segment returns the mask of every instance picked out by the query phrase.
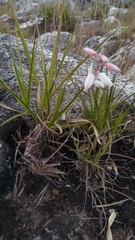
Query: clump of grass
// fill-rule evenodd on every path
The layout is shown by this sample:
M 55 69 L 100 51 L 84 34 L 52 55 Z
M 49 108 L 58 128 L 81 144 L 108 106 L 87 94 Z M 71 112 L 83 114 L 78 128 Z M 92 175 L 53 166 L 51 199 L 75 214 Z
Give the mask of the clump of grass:
M 45 29 L 48 30 L 48 29 L 52 31 L 58 29 L 59 19 L 59 6 L 54 3 L 56 2 L 47 5 L 47 4 L 42 5 L 39 11 L 44 17 L 45 21 Z M 72 32 L 74 31 L 77 21 L 76 17 L 75 17 L 74 13 L 69 7 L 64 5 L 63 12 L 61 18 L 62 16 L 62 30 Z
M 135 6 L 133 7 L 128 9 L 127 12 L 127 13 L 122 14 L 118 14 L 117 13 L 116 18 L 122 23 L 120 24 L 126 27 L 125 31 L 123 31 L 123 34 L 126 39 L 132 38 L 133 35 L 135 30 L 135 16 L 134 14 L 135 10 Z
M 90 19 L 95 20 L 101 20 L 105 18 L 108 10 L 108 6 L 105 4 L 100 2 L 100 1 L 98 2 L 96 1 L 89 10 L 85 11 L 84 19 L 87 20 L 92 20 Z
M 90 10 L 90 13 L 91 19 L 97 20 L 101 20 L 105 18 L 107 11 L 107 9 L 103 6 L 99 6 L 101 5 L 94 7 L 93 6 Z

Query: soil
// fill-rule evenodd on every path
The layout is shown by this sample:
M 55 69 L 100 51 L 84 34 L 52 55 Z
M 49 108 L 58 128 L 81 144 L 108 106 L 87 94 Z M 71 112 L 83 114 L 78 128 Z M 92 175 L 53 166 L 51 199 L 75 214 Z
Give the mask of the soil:
M 117 214 L 116 218 L 111 228 L 112 230 L 114 240 L 129 240 L 134 239 L 133 235 L 135 235 L 135 179 L 135 150 L 133 144 L 134 136 L 120 141 L 113 145 L 112 151 L 113 153 L 112 158 L 119 174 L 114 174 L 114 170 L 109 167 L 105 174 L 106 182 L 109 181 L 108 175 L 115 181 L 113 182 L 106 183 L 107 189 L 106 196 L 103 190 L 99 177 L 96 174 L 87 181 L 87 187 L 85 179 L 76 167 L 77 158 L 74 162 L 63 158 L 61 166 L 61 170 L 64 170 L 66 174 L 58 177 L 47 176 L 47 177 L 34 174 L 22 165 L 21 168 L 15 169 L 14 173 L 15 177 L 14 186 L 11 191 L 0 199 L 0 239 L 3 240 L 34 240 L 32 239 L 39 240 L 40 239 L 51 240 L 55 239 L 60 240 L 91 240 L 106 239 L 106 231 L 107 221 L 110 215 L 109 210 L 114 209 Z M 71 152 L 67 152 L 67 156 L 72 158 L 75 156 Z M 23 172 L 23 178 L 21 175 Z

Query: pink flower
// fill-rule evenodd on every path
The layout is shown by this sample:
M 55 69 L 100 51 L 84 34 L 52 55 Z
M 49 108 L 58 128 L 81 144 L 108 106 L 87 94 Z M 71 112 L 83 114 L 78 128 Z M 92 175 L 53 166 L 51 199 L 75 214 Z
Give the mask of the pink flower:
M 108 70 L 115 71 L 116 72 L 120 72 L 121 71 L 120 68 L 119 68 L 115 65 L 109 62 L 108 62 L 104 64 Z
M 92 64 L 90 66 L 88 70 L 88 74 L 85 81 L 84 86 L 85 93 L 86 92 L 88 92 L 88 89 L 93 85 L 95 85 L 97 87 L 104 88 L 106 86 L 111 87 L 113 84 L 108 76 L 104 73 L 99 71 L 99 67 L 101 66 L 105 66 L 107 69 L 112 71 L 119 72 L 121 71 L 120 68 L 113 64 L 109 62 L 108 57 L 102 54 L 96 54 L 98 53 L 94 50 L 90 48 L 84 48 L 85 52 L 90 55 L 96 58 L 97 64 L 97 66 L 94 72 Z M 98 78 L 98 80 L 94 80 L 95 76 L 99 77 Z
M 109 61 L 107 57 L 105 55 L 99 54 L 98 57 L 99 62 L 101 60 L 102 63 L 105 63 Z
M 95 51 L 92 49 L 88 48 L 84 48 L 84 51 L 88 54 L 92 56 L 96 56 L 97 55 L 96 51 Z

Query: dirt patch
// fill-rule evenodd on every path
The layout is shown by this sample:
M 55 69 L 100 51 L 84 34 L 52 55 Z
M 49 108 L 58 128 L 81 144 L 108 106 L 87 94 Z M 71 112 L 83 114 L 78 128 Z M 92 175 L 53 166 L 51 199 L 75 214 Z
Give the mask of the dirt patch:
M 63 157 L 60 169 L 61 171 L 65 171 L 65 176 L 51 177 L 38 176 L 30 172 L 23 164 L 20 170 L 15 169 L 16 179 L 15 186 L 11 193 L 0 199 L 0 240 L 20 239 L 33 240 L 44 239 L 51 240 L 55 239 L 60 240 L 91 240 L 106 239 L 106 228 L 103 227 L 107 225 L 107 220 L 110 215 L 108 210 L 113 209 L 116 211 L 117 215 L 112 227 L 113 237 L 116 240 L 127 240 L 127 237 L 135 235 L 135 192 L 134 188 L 135 180 L 135 163 L 134 159 L 135 155 L 135 151 L 133 145 L 133 138 L 131 139 L 122 140 L 114 145 L 112 149 L 112 158 L 116 165 L 119 173 L 117 177 L 113 175 L 115 172 L 108 169 L 108 175 L 104 175 L 108 181 L 107 176 L 109 175 L 114 182 L 109 182 L 106 189 L 106 193 L 103 191 L 102 184 L 99 178 L 95 175 L 88 180 L 86 190 L 86 184 L 85 179 L 76 167 L 77 160 L 73 161 L 74 154 L 68 152 L 66 156 L 71 157 L 71 162 Z M 104 197 L 104 196 L 106 196 L 106 203 Z M 23 171 L 23 178 L 21 175 Z

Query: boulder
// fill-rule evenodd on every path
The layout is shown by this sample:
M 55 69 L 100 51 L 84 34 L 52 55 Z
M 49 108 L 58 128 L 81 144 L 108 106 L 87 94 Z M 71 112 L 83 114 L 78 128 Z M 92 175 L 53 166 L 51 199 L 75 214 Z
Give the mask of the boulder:
M 109 28 L 115 28 L 120 26 L 120 21 L 116 18 L 114 16 L 110 16 L 105 19 L 104 20 L 104 27 L 111 29 Z
M 128 9 L 118 8 L 113 6 L 111 7 L 110 8 L 107 14 L 108 18 L 110 16 L 114 16 L 115 17 L 118 13 L 119 16 L 123 16 L 124 13 L 125 15 L 128 11 Z
M 54 45 L 55 43 L 56 38 L 58 33 L 57 31 L 54 31 L 50 33 L 49 32 L 41 35 L 38 39 L 38 42 L 40 38 L 42 42 L 46 44 L 50 44 Z M 68 32 L 62 32 L 60 33 L 59 44 L 59 49 L 64 50 L 66 48 L 69 41 L 72 36 L 72 34 Z M 75 40 L 75 38 L 73 38 L 72 42 L 76 41 Z

